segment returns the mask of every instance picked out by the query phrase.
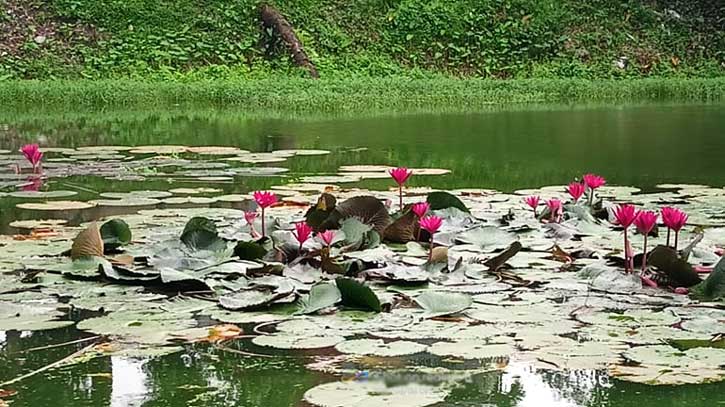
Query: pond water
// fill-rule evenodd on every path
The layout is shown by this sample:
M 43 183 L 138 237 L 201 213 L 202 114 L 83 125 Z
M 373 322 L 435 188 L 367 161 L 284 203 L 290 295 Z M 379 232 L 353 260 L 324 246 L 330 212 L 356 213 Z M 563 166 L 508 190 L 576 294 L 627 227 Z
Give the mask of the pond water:
M 316 176 L 337 176 L 344 165 L 405 165 L 412 168 L 447 169 L 450 174 L 413 177 L 410 186 L 441 188 L 489 188 L 505 192 L 566 183 L 586 172 L 604 173 L 611 184 L 637 186 L 645 190 L 658 190 L 656 185 L 682 183 L 725 187 L 722 153 L 725 149 L 725 105 L 645 105 L 641 106 L 544 106 L 470 113 L 323 116 L 250 114 L 224 110 L 174 111 L 52 112 L 48 113 L 18 112 L 0 114 L 0 150 L 15 151 L 26 142 L 38 142 L 46 149 L 59 148 L 47 154 L 46 170 L 54 176 L 42 181 L 17 177 L 10 166 L 17 157 L 1 153 L 0 185 L 7 194 L 18 189 L 72 192 L 49 200 L 98 201 L 100 193 L 183 190 L 174 196 L 210 199 L 158 202 L 153 207 L 170 208 L 213 206 L 239 208 L 245 205 L 241 197 L 251 191 L 296 182 L 326 182 Z M 343 379 L 354 383 L 379 382 L 414 383 L 432 378 L 430 372 L 423 380 L 417 372 L 386 374 L 379 366 L 404 367 L 406 356 L 387 361 L 372 356 L 349 368 L 369 375 L 342 377 L 337 373 L 306 366 L 335 357 L 335 351 L 270 351 L 239 340 L 231 353 L 207 344 L 185 345 L 183 351 L 154 358 L 117 356 L 101 357 L 40 373 L 9 387 L 18 393 L 5 399 L 14 407 L 48 405 L 109 406 L 307 406 L 302 395 L 317 385 Z M 651 386 L 612 379 L 605 370 L 541 370 L 529 363 L 515 362 L 503 369 L 463 376 L 439 406 L 542 406 L 565 407 L 604 406 L 712 406 L 725 401 L 725 384 Z M 39 331 L 0 331 L 0 383 L 40 368 L 87 346 L 87 341 L 49 349 L 33 349 L 93 336 L 71 327 Z M 58 210 L 46 211 L 18 208 L 19 203 L 44 201 L 20 195 L 0 195 L 0 231 L 6 234 L 23 233 L 12 221 L 61 217 L 75 224 L 110 215 L 130 213 L 145 205 L 103 205 L 79 211 Z M 257 153 L 303 149 L 328 150 L 329 154 L 260 156 L 257 162 L 228 161 L 225 153 L 195 151 L 187 162 L 189 151 L 165 151 L 159 147 L 133 154 L 126 149 L 94 149 L 73 153 L 62 150 L 98 146 L 146 146 L 151 145 L 202 146 L 229 146 Z M 329 180 L 344 186 L 387 191 L 391 181 L 374 177 Z M 416 365 L 447 368 L 444 377 L 463 367 L 445 359 L 417 360 Z M 115 171 L 98 176 L 92 171 L 105 165 Z M 136 165 L 139 156 L 150 159 L 147 165 Z M 244 332 L 252 332 L 255 324 L 243 324 Z M 209 191 L 188 191 L 204 187 Z

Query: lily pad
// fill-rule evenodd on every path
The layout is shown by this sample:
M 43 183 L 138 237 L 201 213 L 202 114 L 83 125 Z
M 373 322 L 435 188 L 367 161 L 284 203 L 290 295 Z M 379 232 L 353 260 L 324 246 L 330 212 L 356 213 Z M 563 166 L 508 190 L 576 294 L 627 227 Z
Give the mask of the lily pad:
M 304 396 L 305 401 L 313 405 L 321 407 L 349 407 L 372 406 L 419 407 L 431 406 L 443 402 L 448 394 L 446 390 L 438 387 L 413 383 L 395 386 L 388 386 L 384 381 L 369 381 L 361 382 L 354 381 L 350 382 L 333 382 L 319 385 L 307 391 Z
M 348 278 L 340 277 L 336 279 L 336 284 L 341 294 L 342 300 L 342 304 L 348 307 L 379 312 L 381 311 L 381 304 L 376 294 L 367 286 L 355 280 Z
M 424 352 L 427 346 L 415 342 L 405 341 L 397 341 L 385 342 L 379 339 L 356 339 L 354 340 L 348 340 L 337 344 L 335 348 L 341 353 L 365 356 L 395 357 L 409 355 Z
M 448 315 L 458 313 L 470 307 L 473 303 L 471 296 L 463 293 L 432 291 L 427 291 L 413 298 L 417 304 L 426 311 L 427 317 L 434 317 Z

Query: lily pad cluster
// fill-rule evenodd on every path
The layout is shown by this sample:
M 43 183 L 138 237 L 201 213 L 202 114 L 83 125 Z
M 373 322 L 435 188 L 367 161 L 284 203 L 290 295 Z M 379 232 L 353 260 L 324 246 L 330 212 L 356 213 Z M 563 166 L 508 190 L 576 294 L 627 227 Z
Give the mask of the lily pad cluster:
M 266 237 L 255 236 L 260 218 L 247 223 L 243 210 L 213 208 L 149 210 L 80 226 L 53 225 L 60 233 L 51 240 L 22 241 L 0 236 L 3 251 L 0 299 L 12 312 L 0 316 L 0 329 L 29 329 L 12 316 L 21 315 L 41 329 L 72 323 L 62 313 L 72 307 L 101 313 L 77 324 L 79 328 L 123 342 L 152 346 L 167 346 L 205 336 L 200 320 L 250 325 L 249 346 L 257 352 L 313 350 L 331 361 L 323 367 L 328 373 L 349 374 L 352 366 L 365 368 L 373 374 L 395 367 L 419 369 L 430 359 L 448 366 L 444 369 L 468 374 L 507 367 L 512 361 L 528 363 L 538 369 L 555 370 L 607 369 L 614 378 L 654 385 L 721 381 L 725 349 L 714 346 L 725 332 L 725 311 L 719 310 L 725 290 L 725 265 L 719 260 L 725 241 L 725 209 L 697 196 L 725 197 L 725 189 L 681 186 L 653 193 L 639 193 L 636 188 L 606 186 L 597 190 L 604 201 L 592 206 L 564 202 L 558 223 L 534 217 L 521 199 L 528 194 L 565 197 L 564 186 L 505 193 L 490 190 L 434 191 L 403 190 L 403 207 L 395 212 L 385 202 L 398 200 L 400 190 L 377 192 L 337 189 L 332 200 L 314 190 L 295 191 L 295 201 L 305 200 L 307 205 L 280 203 L 265 209 Z M 691 215 L 690 225 L 680 233 L 683 250 L 649 255 L 650 265 L 672 278 L 655 288 L 644 286 L 638 275 L 625 272 L 619 229 L 611 223 L 613 204 L 625 201 L 646 208 L 664 204 L 682 206 Z M 442 401 L 455 384 L 440 382 L 407 388 L 372 380 L 363 388 L 330 382 L 307 391 L 306 400 L 314 405 L 352 405 L 349 400 L 374 403 L 401 399 L 407 390 L 419 395 L 397 405 L 430 405 Z M 443 223 L 431 242 L 410 214 L 412 204 L 425 201 Z M 314 237 L 300 244 L 293 233 L 296 224 L 315 218 L 315 235 L 331 229 L 337 238 L 327 241 Z M 636 248 L 643 235 L 630 236 Z M 680 294 L 681 287 L 689 287 L 691 296 Z M 431 243 L 437 254 L 428 258 Z M 337 399 L 341 391 L 350 397 Z

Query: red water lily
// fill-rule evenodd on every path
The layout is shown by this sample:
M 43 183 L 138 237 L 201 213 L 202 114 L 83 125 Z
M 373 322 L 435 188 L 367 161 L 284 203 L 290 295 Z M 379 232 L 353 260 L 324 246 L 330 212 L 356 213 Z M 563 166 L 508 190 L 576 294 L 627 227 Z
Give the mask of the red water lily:
M 639 213 L 634 222 L 637 229 L 644 237 L 643 250 L 642 271 L 645 271 L 647 262 L 647 243 L 648 235 L 652 230 L 656 224 L 658 216 L 656 212 L 643 210 L 639 212 Z
M 633 271 L 633 258 L 629 244 L 627 229 L 634 223 L 638 216 L 638 212 L 634 206 L 630 204 L 622 204 L 617 206 L 614 213 L 615 219 L 615 224 L 620 225 L 624 230 L 624 241 L 625 263 L 625 271 Z
M 567 187 L 567 191 L 573 199 L 574 203 L 577 203 L 580 198 L 584 193 L 587 187 L 583 184 L 578 182 L 571 182 Z
M 430 215 L 420 219 L 420 227 L 425 230 L 430 234 L 430 240 L 429 261 L 433 260 L 432 259 L 433 239 L 434 234 L 439 230 L 442 225 L 443 219 L 440 217 L 434 215 Z
M 541 199 L 540 196 L 528 196 L 524 198 L 524 202 L 533 210 L 534 216 L 535 218 L 537 215 L 537 208 L 539 204 Z
M 256 191 L 252 194 L 257 204 L 261 209 L 262 236 L 262 237 L 266 236 L 265 219 L 265 209 L 271 206 L 277 202 L 277 197 L 274 193 L 266 191 Z
M 413 171 L 405 167 L 397 167 L 399 168 L 390 169 L 389 172 L 390 175 L 395 181 L 398 185 L 399 191 L 399 204 L 402 212 L 403 206 L 403 194 L 402 190 L 404 185 L 413 173 Z
M 548 208 L 550 213 L 550 217 L 549 222 L 556 223 L 560 222 L 563 210 L 562 201 L 556 198 L 553 198 L 546 201 L 546 204 Z
M 334 241 L 334 240 L 336 236 L 335 230 L 326 230 L 326 231 L 318 233 L 317 237 L 318 236 L 326 246 L 330 247 Z
M 591 206 L 593 203 L 594 190 L 595 190 L 606 184 L 606 180 L 602 177 L 595 174 L 589 173 L 584 175 L 583 175 L 582 179 L 584 183 L 589 189 L 588 200 L 588 204 Z
M 32 166 L 33 172 L 37 172 L 40 167 L 41 162 L 43 157 L 43 153 L 40 149 L 38 144 L 28 144 L 23 146 L 22 146 L 20 150 L 25 157 Z
M 305 241 L 309 239 L 313 231 L 313 229 L 305 222 L 299 222 L 295 224 L 295 230 L 292 234 L 299 243 L 299 248 L 302 252 L 302 247 Z
M 428 202 L 420 202 L 418 203 L 417 203 L 412 206 L 412 210 L 417 217 L 420 218 L 424 217 L 426 215 L 430 208 L 430 206 Z
M 679 232 L 686 224 L 689 216 L 683 211 L 677 208 L 671 207 L 663 207 L 661 210 L 662 220 L 664 224 L 668 229 L 667 240 L 667 245 L 670 246 L 670 231 L 675 231 L 675 237 L 674 248 L 677 249 L 678 243 Z

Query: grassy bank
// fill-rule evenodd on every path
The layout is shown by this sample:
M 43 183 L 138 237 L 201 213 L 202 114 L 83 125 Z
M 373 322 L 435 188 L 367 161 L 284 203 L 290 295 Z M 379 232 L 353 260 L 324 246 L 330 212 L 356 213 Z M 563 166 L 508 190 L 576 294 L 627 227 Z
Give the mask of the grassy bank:
M 186 0 L 164 1 L 134 0 L 0 0 L 0 79 L 81 79 L 139 78 L 150 79 L 213 79 L 252 78 L 304 74 L 291 65 L 288 51 L 274 34 L 261 28 L 258 7 L 263 2 L 271 3 L 288 19 L 323 78 L 366 76 L 409 76 L 424 77 L 437 74 L 458 77 L 481 77 L 503 79 L 544 78 L 571 78 L 712 77 L 725 75 L 725 4 L 717 1 L 665 0 L 417 0 Z
M 672 102 L 717 102 L 725 100 L 725 78 L 701 79 L 646 79 L 589 81 L 585 80 L 513 80 L 503 81 L 474 79 L 460 80 L 443 78 L 433 79 L 388 79 L 312 80 L 288 78 L 275 80 L 170 82 L 148 82 L 124 80 L 100 81 L 16 81 L 0 82 L 0 103 L 5 109 L 62 108 L 98 109 L 108 107 L 140 108 L 147 107 L 166 107 L 180 105 L 207 105 L 219 107 L 236 107 L 251 111 L 262 109 L 286 111 L 317 111 L 334 112 L 425 109 L 456 110 L 469 110 L 494 105 L 532 103 L 585 103 L 600 102 L 611 103 Z

